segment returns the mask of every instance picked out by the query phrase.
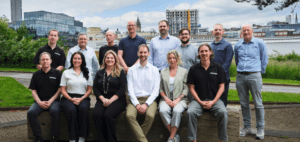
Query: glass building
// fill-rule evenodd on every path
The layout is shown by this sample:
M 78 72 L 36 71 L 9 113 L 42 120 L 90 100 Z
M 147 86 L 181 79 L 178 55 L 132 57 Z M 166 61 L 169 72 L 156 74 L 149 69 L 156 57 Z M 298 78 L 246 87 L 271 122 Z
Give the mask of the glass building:
M 297 30 L 295 31 L 300 30 L 300 24 L 273 24 L 272 27 L 272 29 L 294 29 Z

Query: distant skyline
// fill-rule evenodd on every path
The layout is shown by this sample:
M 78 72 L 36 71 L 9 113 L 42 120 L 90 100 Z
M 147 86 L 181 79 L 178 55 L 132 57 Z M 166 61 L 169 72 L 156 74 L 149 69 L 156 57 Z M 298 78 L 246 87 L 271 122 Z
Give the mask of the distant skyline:
M 277 12 L 273 9 L 277 4 L 266 7 L 262 10 L 258 10 L 256 6 L 252 6 L 251 3 L 238 3 L 233 0 L 175 0 L 171 1 L 151 0 L 97 0 L 99 1 L 89 0 L 82 1 L 74 0 L 52 0 L 50 3 L 46 0 L 23 0 L 22 5 L 22 16 L 24 20 L 24 12 L 37 11 L 43 10 L 55 13 L 63 13 L 73 17 L 82 22 L 84 27 L 99 27 L 102 29 L 108 28 L 115 31 L 118 28 L 121 32 L 125 32 L 127 23 L 129 19 L 136 20 L 138 15 L 141 23 L 142 31 L 148 31 L 151 29 L 155 29 L 158 33 L 158 22 L 161 20 L 166 19 L 166 9 L 199 9 L 199 23 L 205 28 L 212 30 L 214 23 L 221 23 L 226 28 L 235 27 L 239 27 L 246 23 L 264 25 L 271 21 L 285 21 L 286 15 L 291 14 L 291 8 L 287 8 L 282 11 Z M 1 0 L 0 5 L 0 12 L 1 16 L 4 15 L 11 20 L 10 0 Z M 295 10 L 295 14 L 300 12 L 300 5 L 298 5 Z

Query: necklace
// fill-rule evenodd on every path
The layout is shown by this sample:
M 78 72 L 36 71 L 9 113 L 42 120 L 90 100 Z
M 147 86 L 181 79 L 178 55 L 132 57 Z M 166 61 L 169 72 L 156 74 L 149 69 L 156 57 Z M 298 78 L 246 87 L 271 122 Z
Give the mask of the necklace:
M 104 94 L 107 94 L 109 85 L 110 76 L 108 76 L 108 78 L 107 87 L 105 91 L 105 81 L 106 71 L 104 70 L 103 82 L 103 86 Z

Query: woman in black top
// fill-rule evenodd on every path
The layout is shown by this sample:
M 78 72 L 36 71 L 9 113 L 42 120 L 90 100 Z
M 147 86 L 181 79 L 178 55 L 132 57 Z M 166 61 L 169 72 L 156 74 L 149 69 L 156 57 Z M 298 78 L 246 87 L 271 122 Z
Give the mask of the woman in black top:
M 99 141 L 104 142 L 117 142 L 116 135 L 116 126 L 115 119 L 121 112 L 125 110 L 126 106 L 126 98 L 125 93 L 127 85 L 127 81 L 126 76 L 124 70 L 120 67 L 117 55 L 111 49 L 105 53 L 104 59 L 103 68 L 99 70 L 96 74 L 94 81 L 93 89 L 96 96 L 97 100 L 94 110 L 94 120 L 99 140 Z

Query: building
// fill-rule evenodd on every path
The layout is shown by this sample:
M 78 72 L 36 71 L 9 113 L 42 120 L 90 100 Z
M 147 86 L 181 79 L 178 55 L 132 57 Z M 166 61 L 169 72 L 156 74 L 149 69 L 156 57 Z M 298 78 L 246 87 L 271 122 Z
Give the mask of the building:
M 137 21 L 136 24 L 137 28 L 136 32 L 141 32 L 141 24 L 139 18 L 140 17 L 137 17 Z
M 92 41 L 97 40 L 101 40 L 106 36 L 104 36 L 102 32 L 101 34 L 101 28 L 99 27 L 90 27 L 88 28 L 87 29 L 87 35 L 88 39 Z
M 298 21 L 297 14 L 296 12 L 295 23 L 296 24 L 298 24 Z
M 169 34 L 177 36 L 178 34 L 179 36 L 179 30 L 182 28 L 189 28 L 191 31 L 191 35 L 198 35 L 198 29 L 197 31 L 199 18 L 198 13 L 199 13 L 197 9 L 192 9 L 194 10 L 166 10 L 166 18 L 168 22 L 170 27 L 169 32 Z
M 295 31 L 296 31 L 300 30 L 300 23 L 296 24 L 274 24 L 272 25 L 272 29 L 295 29 Z
M 10 0 L 11 4 L 11 22 L 18 21 L 22 21 L 22 0 Z
M 291 15 L 287 15 L 286 17 L 286 21 L 288 24 L 292 24 L 292 19 Z

